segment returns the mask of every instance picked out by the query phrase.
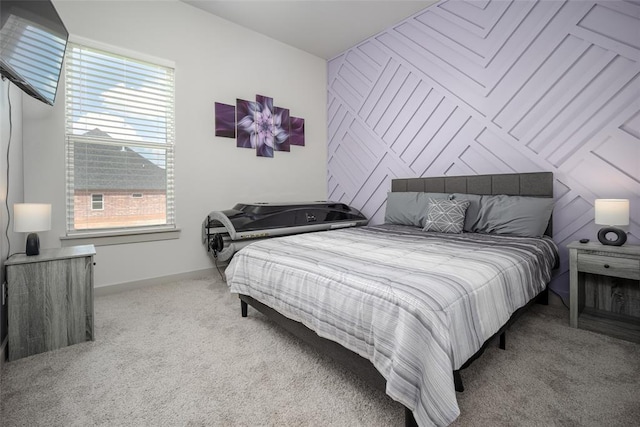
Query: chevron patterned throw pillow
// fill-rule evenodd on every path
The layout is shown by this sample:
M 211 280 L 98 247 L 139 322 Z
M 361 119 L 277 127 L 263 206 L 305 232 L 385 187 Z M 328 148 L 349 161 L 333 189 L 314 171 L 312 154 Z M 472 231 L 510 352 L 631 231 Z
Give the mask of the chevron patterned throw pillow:
M 423 231 L 431 231 L 447 233 L 461 233 L 463 229 L 466 211 L 470 203 L 468 200 L 443 200 L 430 198 L 427 210 L 426 221 Z

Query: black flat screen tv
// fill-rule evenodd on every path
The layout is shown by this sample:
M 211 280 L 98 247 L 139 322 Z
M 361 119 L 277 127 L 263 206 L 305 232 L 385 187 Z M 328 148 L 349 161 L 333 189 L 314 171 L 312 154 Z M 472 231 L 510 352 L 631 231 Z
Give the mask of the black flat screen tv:
M 68 38 L 68 33 L 55 8 L 50 0 L 22 0 L 18 1 L 0 0 L 0 73 L 29 95 L 49 105 L 54 104 Z

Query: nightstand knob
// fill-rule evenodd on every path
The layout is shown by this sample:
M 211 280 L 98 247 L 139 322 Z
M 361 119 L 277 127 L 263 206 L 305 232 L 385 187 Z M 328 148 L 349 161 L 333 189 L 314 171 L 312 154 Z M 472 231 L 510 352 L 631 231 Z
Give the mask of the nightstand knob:
M 610 265 L 609 264 L 605 264 L 604 267 L 605 268 L 610 268 Z

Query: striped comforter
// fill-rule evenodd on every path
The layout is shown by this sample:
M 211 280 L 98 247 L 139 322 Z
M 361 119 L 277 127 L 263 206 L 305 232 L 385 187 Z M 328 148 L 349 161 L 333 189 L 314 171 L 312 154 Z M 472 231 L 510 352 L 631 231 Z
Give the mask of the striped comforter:
M 425 232 L 415 227 L 381 225 L 296 235 L 259 241 L 248 246 L 236 253 L 226 272 L 231 292 L 250 296 L 314 330 L 320 336 L 334 341 L 370 360 L 387 381 L 386 393 L 413 411 L 418 425 L 448 425 L 459 415 L 452 374 L 457 369 L 506 323 L 513 312 L 537 295 L 549 281 L 557 255 L 557 248 L 550 238 L 526 238 L 479 234 L 448 234 Z

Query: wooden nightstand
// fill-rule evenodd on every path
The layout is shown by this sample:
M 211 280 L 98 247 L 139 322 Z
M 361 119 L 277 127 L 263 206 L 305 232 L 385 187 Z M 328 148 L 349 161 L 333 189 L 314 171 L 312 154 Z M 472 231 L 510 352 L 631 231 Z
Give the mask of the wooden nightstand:
M 570 326 L 588 329 L 631 341 L 640 342 L 640 245 L 608 246 L 595 242 L 585 243 L 573 242 L 568 245 L 570 258 Z
M 8 348 L 10 361 L 23 357 L 94 339 L 93 324 L 93 258 L 95 250 L 93 245 L 88 245 L 42 250 L 38 256 L 15 255 L 5 262 L 7 273 L 8 297 Z

